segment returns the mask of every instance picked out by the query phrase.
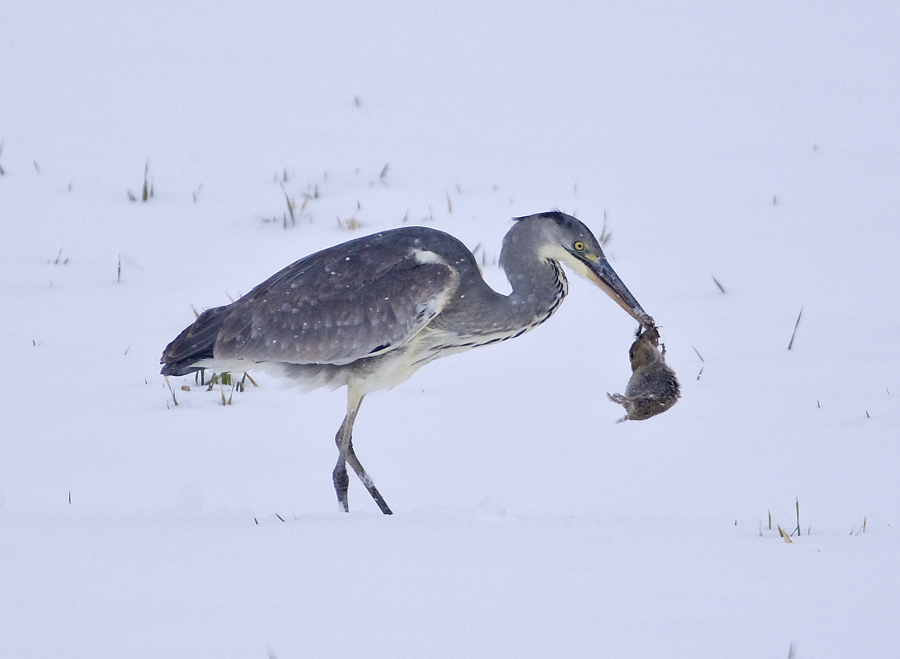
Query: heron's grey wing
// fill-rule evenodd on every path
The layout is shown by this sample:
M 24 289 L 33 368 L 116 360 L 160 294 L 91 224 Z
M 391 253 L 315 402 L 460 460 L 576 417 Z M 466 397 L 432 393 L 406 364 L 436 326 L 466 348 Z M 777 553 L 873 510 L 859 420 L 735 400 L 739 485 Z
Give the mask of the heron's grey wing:
M 452 293 L 457 280 L 454 270 L 433 253 L 406 241 L 379 241 L 377 236 L 368 241 L 353 241 L 307 257 L 286 268 L 234 303 L 215 343 L 215 358 L 296 363 L 346 364 L 367 356 L 373 356 L 404 345 L 439 313 Z

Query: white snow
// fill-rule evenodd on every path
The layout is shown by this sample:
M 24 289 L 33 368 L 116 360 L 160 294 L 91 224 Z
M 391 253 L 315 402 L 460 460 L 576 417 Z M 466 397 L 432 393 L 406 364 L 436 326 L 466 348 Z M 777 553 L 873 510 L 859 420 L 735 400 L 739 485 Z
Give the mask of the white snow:
M 0 408 L 0 653 L 5 657 L 685 657 L 896 657 L 900 644 L 900 360 L 899 249 L 900 239 L 900 6 L 893 2 L 467 3 L 115 2 L 6 2 L 0 12 L 0 332 L 5 362 Z M 264 374 L 229 406 L 189 378 L 171 378 L 178 407 L 158 370 L 161 351 L 202 309 L 227 303 L 284 266 L 313 251 L 363 234 L 420 222 L 455 234 L 475 251 L 492 286 L 509 289 L 495 261 L 510 218 L 556 207 L 611 235 L 606 254 L 631 291 L 660 325 L 668 361 L 682 380 L 682 399 L 668 413 L 644 422 L 614 423 L 621 410 L 605 397 L 626 384 L 635 322 L 594 286 L 572 276 L 569 298 L 549 323 L 515 340 L 434 362 L 398 388 L 366 398 L 355 428 L 356 451 L 396 514 L 384 517 L 352 476 L 349 515 L 339 514 L 331 482 L 336 431 L 346 410 L 344 392 L 301 393 Z M 140 202 L 146 164 L 154 197 Z

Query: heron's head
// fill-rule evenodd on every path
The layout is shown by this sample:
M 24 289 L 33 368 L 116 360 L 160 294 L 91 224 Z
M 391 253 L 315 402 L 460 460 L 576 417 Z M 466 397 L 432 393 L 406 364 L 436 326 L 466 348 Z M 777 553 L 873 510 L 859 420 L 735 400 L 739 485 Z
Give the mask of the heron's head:
M 553 211 L 524 217 L 516 219 L 526 241 L 531 240 L 539 257 L 565 264 L 577 273 L 595 284 L 608 295 L 646 329 L 654 327 L 654 321 L 643 309 L 608 262 L 598 241 L 589 228 L 576 218 L 558 211 Z

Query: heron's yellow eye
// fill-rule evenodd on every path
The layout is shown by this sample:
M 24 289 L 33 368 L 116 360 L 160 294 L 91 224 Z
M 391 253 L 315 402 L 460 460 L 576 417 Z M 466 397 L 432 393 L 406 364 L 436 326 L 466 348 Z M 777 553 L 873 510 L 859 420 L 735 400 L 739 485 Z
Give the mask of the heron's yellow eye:
M 575 241 L 573 244 L 573 249 L 579 252 L 584 251 L 585 247 L 585 244 L 581 241 Z

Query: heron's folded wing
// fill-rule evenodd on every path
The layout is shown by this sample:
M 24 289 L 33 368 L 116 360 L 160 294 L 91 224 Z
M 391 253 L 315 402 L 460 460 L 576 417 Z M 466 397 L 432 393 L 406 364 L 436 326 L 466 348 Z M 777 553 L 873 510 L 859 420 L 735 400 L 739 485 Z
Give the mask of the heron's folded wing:
M 438 314 L 452 294 L 456 279 L 452 268 L 441 261 L 431 262 L 421 257 L 422 251 L 390 245 L 383 249 L 367 244 L 360 252 L 328 250 L 298 262 L 277 274 L 234 303 L 215 343 L 214 352 L 217 359 L 243 359 L 256 362 L 275 361 L 302 364 L 347 364 L 364 357 L 377 355 L 404 345 Z

